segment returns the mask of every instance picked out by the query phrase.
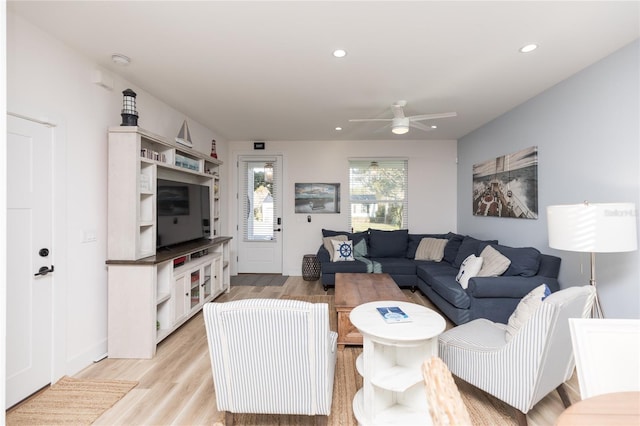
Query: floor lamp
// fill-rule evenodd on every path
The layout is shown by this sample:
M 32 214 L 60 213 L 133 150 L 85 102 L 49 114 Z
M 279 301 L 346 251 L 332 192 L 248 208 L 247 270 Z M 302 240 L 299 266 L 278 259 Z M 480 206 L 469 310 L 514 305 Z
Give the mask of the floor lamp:
M 579 252 L 590 252 L 591 272 L 590 285 L 596 287 L 595 268 L 595 253 L 622 252 L 633 251 L 637 249 L 636 208 L 634 203 L 608 203 L 598 204 L 586 202 L 582 204 L 547 206 L 549 247 L 556 249 Z M 592 318 L 605 318 L 598 298 L 597 289 L 592 311 Z

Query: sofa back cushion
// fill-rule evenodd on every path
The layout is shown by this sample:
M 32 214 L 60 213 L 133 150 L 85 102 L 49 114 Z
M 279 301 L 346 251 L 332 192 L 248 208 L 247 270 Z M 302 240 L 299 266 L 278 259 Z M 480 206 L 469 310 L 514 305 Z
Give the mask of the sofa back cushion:
M 346 237 L 345 241 L 350 239 L 353 243 L 353 252 L 354 256 L 359 257 L 364 257 L 368 255 L 368 232 L 352 233 L 344 231 L 337 231 L 322 229 L 323 242 L 331 239 L 330 237 L 340 236 L 344 236 Z M 323 243 L 329 252 L 331 252 L 331 248 L 327 247 L 327 243 Z
M 492 244 L 492 247 L 508 258 L 512 262 L 504 274 L 506 276 L 518 276 L 531 277 L 537 275 L 539 269 L 541 258 L 541 253 L 536 249 L 532 247 L 513 248 L 496 244 Z
M 469 236 L 465 236 L 459 248 L 454 262 L 452 265 L 457 268 L 461 266 L 463 261 L 473 254 L 478 256 L 486 246 L 490 244 L 496 244 L 499 242 L 496 240 L 479 240 Z
M 404 258 L 406 255 L 408 240 L 408 230 L 383 231 L 370 229 L 369 232 L 369 239 L 368 256 L 374 258 L 382 258 L 389 257 Z
M 448 263 L 452 265 L 454 264 L 459 248 L 465 236 L 449 232 L 444 238 L 448 239 L 448 243 L 445 247 L 443 260 Z

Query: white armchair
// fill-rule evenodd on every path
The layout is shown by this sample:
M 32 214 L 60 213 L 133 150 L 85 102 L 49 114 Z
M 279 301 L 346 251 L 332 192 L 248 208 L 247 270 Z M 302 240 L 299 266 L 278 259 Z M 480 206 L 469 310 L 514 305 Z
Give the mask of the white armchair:
M 326 303 L 315 304 L 293 300 L 265 299 L 249 299 L 222 303 L 206 303 L 203 309 L 211 362 L 215 392 L 218 410 L 225 411 L 227 424 L 233 423 L 233 413 L 288 414 L 329 416 L 331 408 L 336 356 L 337 333 L 330 331 L 328 307 Z
M 640 391 L 640 319 L 569 319 L 572 341 L 576 362 L 576 367 L 581 397 L 583 399 L 606 393 L 634 391 Z
M 571 403 L 562 385 L 573 373 L 575 365 L 571 343 L 568 318 L 588 317 L 595 293 L 592 286 L 569 287 L 552 294 L 546 298 L 509 341 L 506 334 L 507 325 L 480 319 L 475 320 L 449 330 L 439 336 L 439 354 L 453 374 L 518 409 L 518 424 L 526 424 L 526 413 L 551 391 L 557 389 L 566 407 Z

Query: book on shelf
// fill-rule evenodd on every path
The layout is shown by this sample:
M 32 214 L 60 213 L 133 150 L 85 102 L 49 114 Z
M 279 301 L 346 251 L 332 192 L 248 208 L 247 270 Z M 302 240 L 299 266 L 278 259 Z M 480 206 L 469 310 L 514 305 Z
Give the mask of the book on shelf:
M 390 306 L 388 307 L 378 307 L 376 308 L 384 320 L 388 323 L 396 323 L 411 322 L 411 318 L 398 306 Z

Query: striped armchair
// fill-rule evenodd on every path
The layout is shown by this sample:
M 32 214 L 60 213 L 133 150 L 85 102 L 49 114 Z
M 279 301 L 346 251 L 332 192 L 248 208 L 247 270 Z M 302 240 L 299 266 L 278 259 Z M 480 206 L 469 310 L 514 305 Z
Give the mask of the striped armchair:
M 226 411 L 226 425 L 233 423 L 233 413 L 293 414 L 302 415 L 330 415 L 336 358 L 337 333 L 330 331 L 328 306 L 325 302 L 315 304 L 293 300 L 265 299 L 249 299 L 222 303 L 207 303 L 203 308 L 218 411 Z M 319 418 L 320 423 L 327 418 Z
M 564 289 L 548 296 L 511 339 L 507 341 L 505 324 L 496 323 L 483 319 L 477 319 L 449 330 L 439 336 L 439 355 L 454 375 L 505 402 L 518 410 L 518 423 L 526 425 L 526 413 L 551 391 L 557 389 L 566 407 L 571 404 L 562 384 L 572 376 L 575 366 L 568 319 L 587 317 L 596 291 L 591 285 Z

